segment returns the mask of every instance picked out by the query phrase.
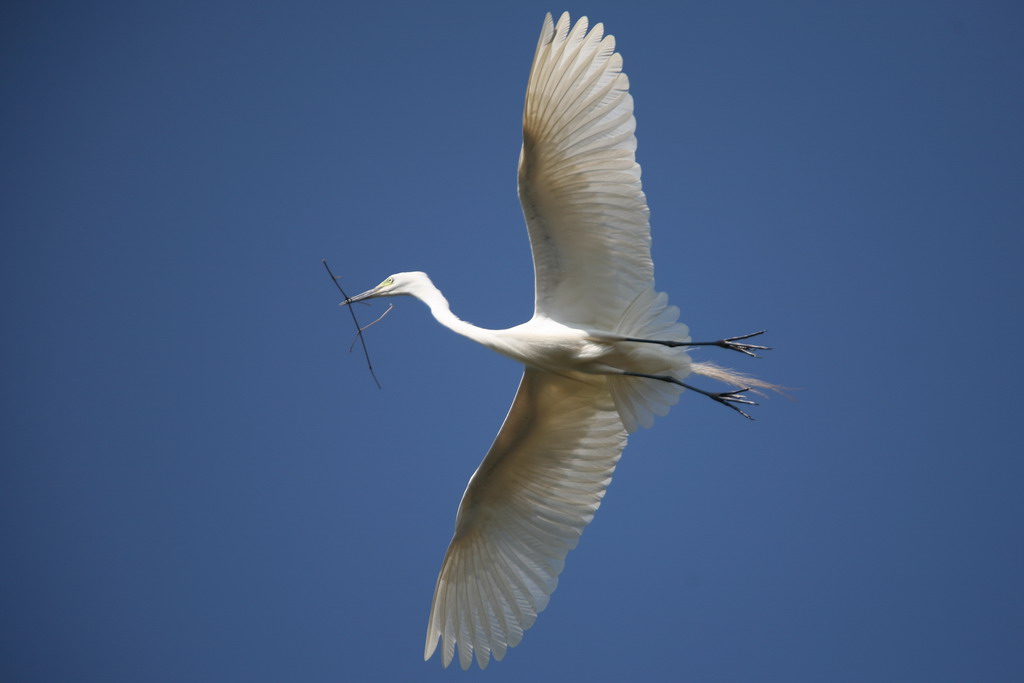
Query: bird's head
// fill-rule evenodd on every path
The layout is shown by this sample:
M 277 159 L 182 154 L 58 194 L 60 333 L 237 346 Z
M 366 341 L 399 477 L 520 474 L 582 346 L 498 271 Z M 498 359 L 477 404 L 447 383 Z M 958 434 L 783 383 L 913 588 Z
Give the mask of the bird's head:
M 360 301 L 374 298 L 404 295 L 415 295 L 422 290 L 425 284 L 429 286 L 429 280 L 424 272 L 404 272 L 391 275 L 374 288 L 345 300 L 341 305 L 346 305 Z

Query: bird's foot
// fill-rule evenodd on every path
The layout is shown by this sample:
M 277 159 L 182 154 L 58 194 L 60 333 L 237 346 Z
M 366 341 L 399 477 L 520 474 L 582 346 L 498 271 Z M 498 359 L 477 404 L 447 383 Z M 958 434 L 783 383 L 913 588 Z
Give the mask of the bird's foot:
M 771 347 L 753 344 L 741 343 L 741 341 L 764 334 L 767 330 L 762 330 L 753 333 L 719 340 L 711 342 L 690 342 L 688 346 L 715 346 L 726 349 L 737 351 L 746 355 L 757 358 L 761 357 L 754 351 L 762 351 L 771 350 Z
M 758 405 L 758 403 L 745 396 L 743 392 L 750 391 L 750 386 L 732 391 L 715 393 L 697 390 L 715 401 L 732 409 L 748 419 L 752 420 L 755 419 L 736 404 L 751 405 Z

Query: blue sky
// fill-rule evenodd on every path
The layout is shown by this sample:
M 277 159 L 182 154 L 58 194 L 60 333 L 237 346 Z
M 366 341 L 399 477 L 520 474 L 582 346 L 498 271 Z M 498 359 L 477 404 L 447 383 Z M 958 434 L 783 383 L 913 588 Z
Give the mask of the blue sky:
M 452 3 L 210 2 L 19 3 L 0 9 L 3 153 L 0 157 L 4 342 L 0 524 L 4 548 L 0 650 L 7 681 L 367 681 L 371 680 L 1008 681 L 1024 678 L 1024 507 L 1019 398 L 1024 204 L 1024 9 L 1016 2 L 890 2 Z M 569 561 L 549 608 L 504 661 L 466 673 L 421 660 L 430 596 L 464 485 L 494 436 L 516 389 L 520 368 L 436 325 L 423 305 L 404 298 L 366 337 L 384 390 L 374 387 L 319 259 L 327 257 L 353 294 L 400 270 L 428 271 L 462 318 L 486 327 L 508 327 L 532 314 L 532 270 L 514 184 L 523 90 L 544 12 L 566 10 L 602 21 L 618 40 L 636 102 L 640 161 L 651 207 L 657 280 L 698 338 L 769 329 L 774 350 L 762 361 L 716 358 L 799 390 L 758 407 L 753 423 L 693 395 L 630 442 L 603 506 Z

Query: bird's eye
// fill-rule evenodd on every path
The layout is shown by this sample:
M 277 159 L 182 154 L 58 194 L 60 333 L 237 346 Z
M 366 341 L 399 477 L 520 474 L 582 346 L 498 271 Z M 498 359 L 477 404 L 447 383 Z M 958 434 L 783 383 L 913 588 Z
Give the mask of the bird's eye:
M 392 285 L 394 281 L 394 277 L 388 277 L 387 279 L 382 282 L 379 286 L 380 287 L 388 286 Z

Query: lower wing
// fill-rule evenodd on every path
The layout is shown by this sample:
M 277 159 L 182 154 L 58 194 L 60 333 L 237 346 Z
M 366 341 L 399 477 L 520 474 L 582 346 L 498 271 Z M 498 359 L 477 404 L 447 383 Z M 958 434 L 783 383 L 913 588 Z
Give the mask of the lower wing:
M 425 648 L 425 659 L 429 659 L 441 639 L 443 666 L 450 665 L 457 642 L 462 669 L 469 668 L 475 651 L 478 666 L 485 668 L 491 654 L 500 661 L 509 647 L 516 646 L 550 599 L 567 555 L 598 508 L 627 439 L 604 375 L 559 375 L 527 367 L 512 406 L 488 454 L 470 480 L 458 510 L 455 534 L 446 553 L 435 589 Z

